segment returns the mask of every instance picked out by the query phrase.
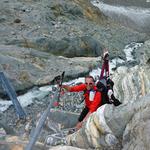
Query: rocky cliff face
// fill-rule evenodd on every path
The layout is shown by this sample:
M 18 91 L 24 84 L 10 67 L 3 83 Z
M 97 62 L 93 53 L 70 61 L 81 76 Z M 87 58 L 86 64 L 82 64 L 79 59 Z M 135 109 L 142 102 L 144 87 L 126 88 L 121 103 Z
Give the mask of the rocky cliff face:
M 113 79 L 115 83 L 115 92 L 118 98 L 124 103 L 126 103 L 130 101 L 134 101 L 139 98 L 146 95 L 146 94 L 150 93 L 150 62 L 149 64 L 150 55 L 149 51 L 150 47 L 150 41 L 146 41 L 144 45 L 137 51 L 136 50 L 137 57 L 136 55 L 138 62 L 139 60 L 140 64 L 133 67 L 120 67 L 116 70 L 116 74 L 114 75 Z
M 149 93 L 150 93 L 150 88 L 149 90 L 150 84 L 150 80 L 149 75 L 150 77 L 150 70 L 149 72 L 150 67 L 148 66 L 136 66 L 130 69 L 125 67 L 121 67 L 117 69 L 118 72 L 114 80 L 116 84 L 115 91 L 117 95 L 122 102 L 127 103 L 129 101 L 134 101 L 138 98 L 144 96 Z
M 57 57 L 44 52 L 37 51 L 33 49 L 31 49 L 19 48 L 15 46 L 11 46 L 1 45 L 0 50 L 1 53 L 0 58 L 0 70 L 4 72 L 5 74 L 10 80 L 14 87 L 15 87 L 16 91 L 23 91 L 32 87 L 35 85 L 44 85 L 49 83 L 56 77 L 54 76 L 60 75 L 64 70 L 65 72 L 65 79 L 74 78 L 80 76 L 84 74 L 88 74 L 90 67 L 94 67 L 95 66 L 99 63 L 100 59 L 100 57 L 94 58 L 84 58 L 86 57 L 78 58 L 73 58 Z M 5 92 L 1 89 L 0 90 L 1 92 Z

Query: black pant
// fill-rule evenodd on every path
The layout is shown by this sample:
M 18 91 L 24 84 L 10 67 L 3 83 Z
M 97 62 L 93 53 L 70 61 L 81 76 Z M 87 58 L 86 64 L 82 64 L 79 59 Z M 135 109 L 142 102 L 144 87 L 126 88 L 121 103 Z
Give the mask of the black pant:
M 78 119 L 79 122 L 83 121 L 83 120 L 88 113 L 89 112 L 89 108 L 85 107 L 82 111 Z

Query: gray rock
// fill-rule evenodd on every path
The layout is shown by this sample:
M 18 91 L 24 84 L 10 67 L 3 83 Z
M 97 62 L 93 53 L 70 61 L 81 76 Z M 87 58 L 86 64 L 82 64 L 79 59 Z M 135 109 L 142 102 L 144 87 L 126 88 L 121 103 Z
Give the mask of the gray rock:
M 72 58 L 58 57 L 54 56 L 47 53 L 38 51 L 33 49 L 29 49 L 21 48 L 14 46 L 6 46 L 4 45 L 0 47 L 0 66 L 2 70 L 9 79 L 14 87 L 15 87 L 16 91 L 24 91 L 27 89 L 36 85 L 42 85 L 49 84 L 55 77 L 56 76 L 60 75 L 64 70 L 65 72 L 65 79 L 73 78 L 87 74 L 89 73 L 90 67 L 95 67 L 98 65 L 100 58 L 76 58 L 70 59 Z M 2 88 L 1 91 L 2 93 Z
M 150 46 L 150 40 L 146 40 L 148 41 L 145 41 L 144 45 L 142 47 L 136 51 L 136 56 L 138 59 L 138 60 L 142 66 L 143 65 L 148 64 L 149 66 L 150 62 L 150 50 L 149 52 Z
M 110 1 L 112 0 L 110 0 L 106 0 L 108 1 L 104 1 L 109 4 L 116 5 L 117 4 L 118 5 L 127 6 L 131 6 L 144 7 L 149 8 L 150 6 L 149 2 L 146 0 L 135 0 L 137 1 L 133 0 L 132 1 L 128 0 L 123 1 L 119 0 Z M 105 0 L 101 0 L 103 1 Z
M 144 137 L 146 132 L 149 130 L 149 117 L 147 117 L 148 113 L 147 110 L 149 109 L 150 105 L 150 100 L 149 102 L 150 95 L 148 95 L 138 100 L 134 103 L 129 102 L 128 104 L 121 105 L 117 107 L 115 107 L 111 105 L 104 105 L 99 108 L 96 112 L 89 116 L 89 118 L 84 123 L 82 128 L 73 134 L 72 135 L 68 135 L 67 139 L 68 145 L 76 145 L 77 147 L 84 148 L 101 148 L 109 149 L 111 146 L 111 149 L 117 149 L 121 147 L 121 143 L 118 142 L 122 140 L 123 132 L 124 134 L 124 145 L 123 145 L 125 149 L 132 149 L 134 144 L 138 145 L 137 146 L 136 148 L 142 148 L 143 145 L 145 149 L 149 148 L 148 144 L 149 138 L 147 133 L 145 138 Z M 147 137 L 146 143 L 145 144 L 143 140 Z M 137 126 L 140 121 L 142 126 Z M 116 147 L 117 144 L 120 144 L 120 146 Z M 141 142 L 140 139 L 144 138 L 143 139 Z M 146 128 L 143 130 L 144 126 Z M 135 131 L 131 129 L 135 129 L 136 133 Z M 141 138 L 139 139 L 138 138 L 139 136 Z M 133 138 L 136 136 L 137 138 Z M 128 139 L 128 137 L 130 138 L 132 139 Z
M 49 115 L 48 120 L 51 120 L 57 123 L 60 123 L 62 126 L 62 128 L 71 128 L 75 127 L 75 126 L 78 121 L 79 113 L 68 112 L 66 111 L 62 111 L 55 109 L 51 109 L 51 111 Z
M 78 147 L 66 146 L 58 146 L 50 148 L 50 150 L 83 150 L 85 149 L 76 148 Z
M 124 103 L 128 103 L 130 99 L 130 101 L 135 101 L 141 97 L 141 96 L 145 96 L 146 94 L 150 93 L 149 87 L 150 83 L 150 76 L 149 65 L 138 65 L 140 66 L 130 67 L 132 68 L 124 67 L 118 67 L 115 74 L 114 74 L 112 78 L 115 84 L 114 87 L 114 92 L 116 96 L 120 101 Z
M 12 1 L 7 3 L 3 0 L 1 1 L 2 11 L 2 16 L 6 17 L 5 21 L 2 21 L 0 30 L 1 32 L 0 43 L 8 45 L 18 45 L 22 47 L 30 48 L 34 48 L 43 51 L 47 51 L 53 54 L 67 56 L 67 57 L 84 56 L 97 56 L 101 55 L 101 49 L 106 46 L 110 51 L 112 57 L 119 55 L 124 56 L 120 50 L 124 48 L 125 45 L 133 41 L 144 41 L 148 38 L 145 34 L 141 34 L 132 30 L 113 23 L 112 21 L 107 19 L 103 14 L 88 1 L 71 1 L 49 1 L 45 0 L 41 2 L 41 1 L 20 2 Z M 15 19 L 20 20 L 20 23 L 14 23 Z M 13 30 L 16 34 L 10 34 Z M 8 3 L 11 7 L 7 7 Z M 20 16 L 15 15 L 20 13 Z
M 130 121 L 127 125 L 124 132 L 123 137 L 123 150 L 139 149 L 146 150 L 150 149 L 149 141 L 150 139 L 149 134 L 150 124 L 149 126 L 150 121 L 149 112 L 149 105 L 140 108 L 137 113 L 136 112 Z M 145 100 L 149 100 L 149 98 Z

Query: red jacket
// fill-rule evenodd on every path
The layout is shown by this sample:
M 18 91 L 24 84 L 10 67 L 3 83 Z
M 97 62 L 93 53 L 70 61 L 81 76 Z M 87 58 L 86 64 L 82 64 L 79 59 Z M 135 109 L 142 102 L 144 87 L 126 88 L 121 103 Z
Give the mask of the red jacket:
M 94 85 L 95 95 L 93 101 L 90 101 L 89 98 L 89 94 L 90 92 L 86 89 L 86 85 L 84 84 L 79 84 L 81 85 L 73 86 L 71 87 L 70 92 L 75 92 L 86 91 L 84 94 L 85 99 L 85 103 L 86 107 L 88 107 L 90 112 L 93 112 L 97 110 L 97 108 L 101 106 L 101 93 L 97 91 L 97 87 L 95 86 Z

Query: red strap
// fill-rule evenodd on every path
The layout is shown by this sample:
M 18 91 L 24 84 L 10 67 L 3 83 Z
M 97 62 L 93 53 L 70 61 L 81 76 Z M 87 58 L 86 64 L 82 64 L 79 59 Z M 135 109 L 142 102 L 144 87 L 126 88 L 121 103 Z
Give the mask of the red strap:
M 101 80 L 104 76 L 104 70 L 105 72 L 105 76 L 108 77 L 109 75 L 109 59 L 107 60 L 105 59 L 105 55 L 104 57 L 104 61 L 102 66 L 101 75 L 100 73 L 100 78 Z M 108 53 L 107 52 L 107 54 L 108 54 Z

